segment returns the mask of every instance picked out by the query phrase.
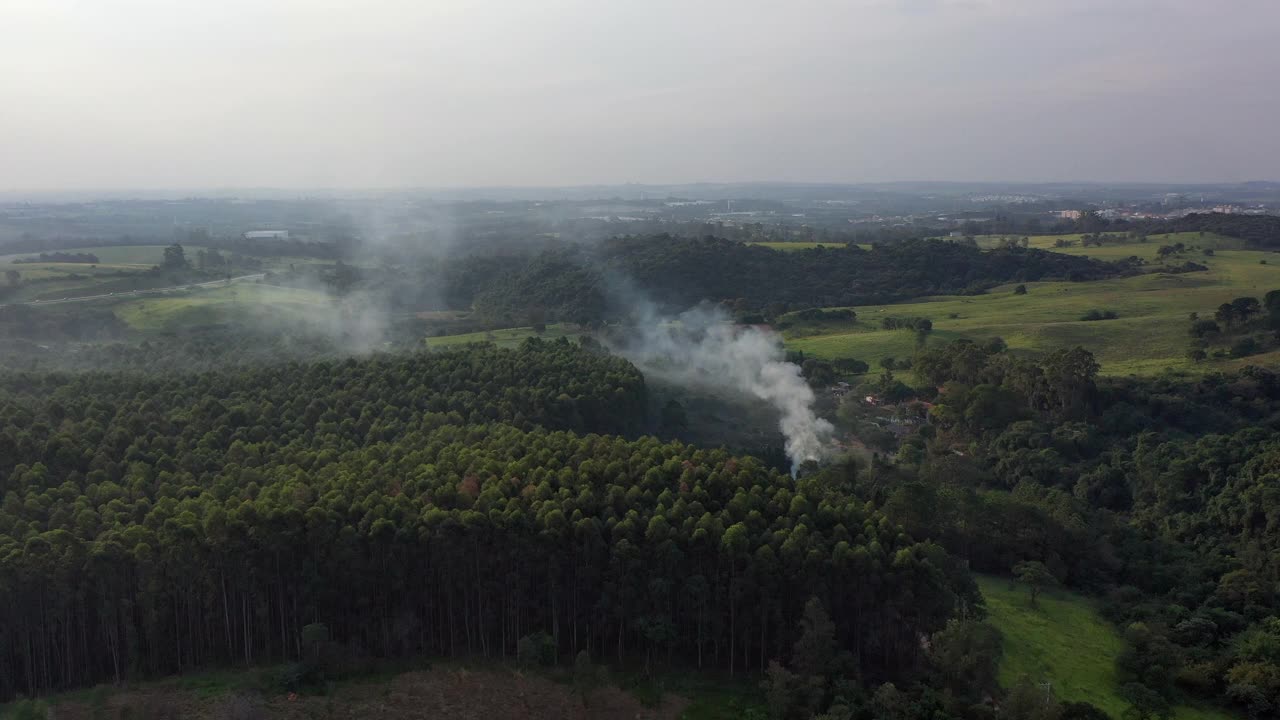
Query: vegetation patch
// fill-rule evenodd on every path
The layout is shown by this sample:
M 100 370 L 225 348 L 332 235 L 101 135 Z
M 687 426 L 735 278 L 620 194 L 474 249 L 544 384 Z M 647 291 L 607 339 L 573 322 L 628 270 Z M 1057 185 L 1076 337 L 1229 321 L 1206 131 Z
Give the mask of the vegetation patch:
M 1003 635 L 1003 657 L 998 671 L 1002 686 L 1011 687 L 1024 677 L 1049 689 L 1062 700 L 1087 702 L 1100 708 L 1117 720 L 1123 717 L 1130 704 L 1121 696 L 1115 666 L 1116 660 L 1124 648 L 1124 642 L 1116 628 L 1101 617 L 1095 604 L 1086 597 L 1064 590 L 1041 591 L 1036 607 L 1032 607 L 1028 589 L 1008 579 L 980 574 L 977 579 L 988 609 L 988 619 Z M 1214 709 L 1179 706 L 1173 716 L 1178 720 L 1229 720 L 1237 716 Z

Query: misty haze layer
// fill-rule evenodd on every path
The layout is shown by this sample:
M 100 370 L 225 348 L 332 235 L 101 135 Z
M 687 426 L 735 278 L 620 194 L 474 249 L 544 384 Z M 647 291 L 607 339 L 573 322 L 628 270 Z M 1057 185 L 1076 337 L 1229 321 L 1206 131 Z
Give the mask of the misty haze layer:
M 1274 177 L 1280 154 L 1271 119 L 1280 113 L 1280 95 L 1271 90 L 1280 65 L 1274 42 L 1280 6 L 1272 0 L 846 0 L 596 3 L 583 0 L 456 2 L 272 0 L 173 3 L 156 0 L 6 0 L 0 13 L 0 190 L 51 189 L 472 186 L 759 180 L 858 181 L 919 179 L 1228 181 Z
M 834 426 L 814 413 L 815 395 L 801 375 L 799 366 L 785 361 L 779 338 L 773 333 L 748 326 L 734 325 L 721 310 L 699 307 L 681 314 L 675 318 L 663 318 L 652 312 L 643 313 L 633 332 L 614 348 L 646 373 L 677 384 L 729 394 L 753 397 L 771 404 L 780 414 L 779 427 L 785 438 L 785 451 L 794 469 L 804 462 L 822 460 L 827 454 Z

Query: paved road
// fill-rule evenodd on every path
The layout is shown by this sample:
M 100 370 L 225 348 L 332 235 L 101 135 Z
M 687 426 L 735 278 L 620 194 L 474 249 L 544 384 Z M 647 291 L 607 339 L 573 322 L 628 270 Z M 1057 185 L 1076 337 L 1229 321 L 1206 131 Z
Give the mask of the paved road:
M 212 281 L 160 288 L 144 289 L 86 296 L 71 297 L 49 300 L 35 300 L 24 303 L 11 303 L 11 305 L 38 305 L 42 306 L 126 297 L 134 297 L 149 294 L 156 294 L 179 290 L 187 290 L 208 287 L 214 287 L 226 285 L 235 282 L 258 280 L 263 278 L 265 274 L 259 273 Z M 0 305 L 0 307 L 7 307 L 7 305 Z

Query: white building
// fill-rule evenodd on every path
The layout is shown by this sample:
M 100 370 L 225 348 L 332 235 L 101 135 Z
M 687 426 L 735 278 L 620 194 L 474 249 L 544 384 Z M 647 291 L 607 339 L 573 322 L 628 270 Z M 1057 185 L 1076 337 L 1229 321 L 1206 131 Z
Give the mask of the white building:
M 248 240 L 285 240 L 289 239 L 289 231 L 285 230 L 254 230 L 243 232 L 242 238 Z

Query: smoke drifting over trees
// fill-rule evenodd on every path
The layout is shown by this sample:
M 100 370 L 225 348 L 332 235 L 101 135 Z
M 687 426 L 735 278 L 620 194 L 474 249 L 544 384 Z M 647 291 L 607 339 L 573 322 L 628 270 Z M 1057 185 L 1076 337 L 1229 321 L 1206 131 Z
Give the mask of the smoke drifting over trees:
M 647 373 L 678 384 L 732 394 L 742 394 L 768 402 L 780 413 L 779 427 L 786 439 L 785 450 L 794 470 L 807 461 L 818 461 L 826 456 L 834 427 L 814 412 L 815 395 L 803 378 L 799 367 L 784 360 L 784 352 L 776 334 L 753 327 L 734 325 L 723 311 L 713 307 L 699 306 L 672 318 L 659 315 L 649 306 L 642 306 L 634 331 L 613 342 L 613 348 Z

